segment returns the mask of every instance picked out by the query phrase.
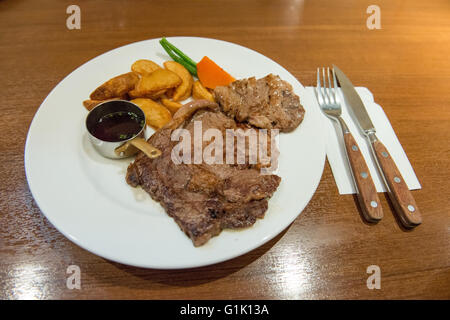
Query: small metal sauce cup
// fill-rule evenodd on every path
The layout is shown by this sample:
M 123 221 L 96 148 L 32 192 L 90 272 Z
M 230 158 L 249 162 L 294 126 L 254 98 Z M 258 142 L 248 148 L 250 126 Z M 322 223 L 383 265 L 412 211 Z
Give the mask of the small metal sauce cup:
M 128 157 L 136 153 L 141 150 L 151 158 L 156 158 L 161 154 L 160 150 L 155 148 L 145 141 L 146 120 L 144 112 L 138 106 L 131 102 L 124 100 L 112 100 L 101 103 L 90 111 L 86 118 L 86 126 L 88 133 L 89 139 L 96 150 L 98 152 L 103 156 L 112 159 L 120 159 Z M 93 134 L 95 126 L 96 126 L 101 118 L 109 114 L 117 112 L 131 112 L 137 115 L 138 119 L 138 123 L 144 123 L 137 133 L 129 139 L 112 142 L 101 140 Z

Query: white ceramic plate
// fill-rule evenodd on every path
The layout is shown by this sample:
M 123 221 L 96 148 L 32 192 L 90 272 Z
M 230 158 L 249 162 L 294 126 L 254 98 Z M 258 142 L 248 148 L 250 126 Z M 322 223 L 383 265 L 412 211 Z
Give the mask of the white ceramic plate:
M 165 212 L 162 207 L 140 188 L 131 188 L 125 181 L 126 168 L 133 159 L 115 160 L 106 159 L 98 155 L 88 141 L 84 122 L 88 111 L 81 104 L 97 86 L 115 76 L 129 71 L 132 63 L 139 59 L 150 59 L 160 64 L 169 58 L 156 39 L 148 40 L 130 44 L 105 53 L 86 63 L 71 73 L 54 88 L 39 108 L 29 129 L 25 150 L 25 170 L 30 189 L 39 207 L 51 223 L 70 240 L 89 251 L 107 259 L 134 266 L 164 269 L 197 267 L 224 261 L 246 253 L 270 240 L 286 228 L 300 214 L 315 192 L 323 171 L 325 156 L 324 139 L 320 129 L 321 123 L 320 111 L 310 107 L 305 89 L 289 72 L 272 60 L 254 51 L 238 45 L 218 40 L 192 37 L 177 37 L 167 39 L 198 62 L 205 54 L 238 79 L 253 76 L 262 77 L 270 73 L 276 74 L 293 85 L 295 93 L 299 95 L 306 110 L 306 116 L 302 124 L 294 132 L 280 135 L 280 153 L 278 174 L 282 179 L 281 184 L 269 202 L 269 207 L 264 219 L 257 221 L 252 227 L 241 230 L 226 230 L 203 246 L 196 248 L 191 241 Z

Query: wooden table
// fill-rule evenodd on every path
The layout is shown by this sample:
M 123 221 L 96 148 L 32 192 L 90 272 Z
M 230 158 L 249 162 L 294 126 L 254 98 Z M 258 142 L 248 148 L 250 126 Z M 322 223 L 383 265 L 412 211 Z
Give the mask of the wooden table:
M 153 1 L 74 1 L 81 9 L 81 30 L 68 30 L 66 8 L 73 2 L 61 1 L 23 1 L 5 0 L 0 2 L 0 86 L 2 90 L 0 174 L 1 241 L 0 254 L 0 299 L 114 298 L 141 299 L 371 299 L 450 298 L 450 89 L 450 2 L 446 0 L 424 1 L 295 0 L 275 1 Z M 306 86 L 315 84 L 315 71 L 318 66 L 338 64 L 357 85 L 368 87 L 387 114 L 422 185 L 422 190 L 413 192 L 422 212 L 424 223 L 414 231 L 404 232 L 395 220 L 384 195 L 381 196 L 386 217 L 377 226 L 370 226 L 362 222 L 352 195 L 339 195 L 328 162 L 317 191 L 308 206 L 289 228 L 267 244 L 238 258 L 216 265 L 189 270 L 169 271 L 140 269 L 111 262 L 85 251 L 67 239 L 48 222 L 31 196 L 24 173 L 23 152 L 28 127 L 39 105 L 57 83 L 78 66 L 100 54 L 122 45 L 163 36 L 187 35 L 222 39 L 254 49 L 280 63 Z M 381 8 L 381 30 L 368 30 L 366 8 L 375 3 Z M 81 289 L 68 290 L 66 268 L 74 263 L 81 269 Z M 381 289 L 368 290 L 366 268 L 377 264 L 381 270 Z

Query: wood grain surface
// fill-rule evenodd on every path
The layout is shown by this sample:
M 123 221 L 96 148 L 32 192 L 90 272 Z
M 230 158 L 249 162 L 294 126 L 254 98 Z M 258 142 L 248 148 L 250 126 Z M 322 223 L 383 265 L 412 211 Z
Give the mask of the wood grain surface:
M 450 2 L 446 0 L 421 1 L 381 0 L 328 0 L 240 1 L 236 0 L 156 1 L 61 1 L 1 0 L 0 5 L 0 81 L 1 95 L 0 210 L 1 214 L 0 263 L 0 298 L 5 299 L 242 299 L 418 299 L 450 299 L 450 57 Z M 357 203 L 352 195 L 339 195 L 328 162 L 316 193 L 301 215 L 281 234 L 265 245 L 245 255 L 220 264 L 196 269 L 169 271 L 134 268 L 105 260 L 82 249 L 67 239 L 48 222 L 30 194 L 24 171 L 23 154 L 27 130 L 38 107 L 51 90 L 68 74 L 80 65 L 104 52 L 129 43 L 163 36 L 194 36 L 215 38 L 233 42 L 253 49 L 280 63 L 306 86 L 315 85 L 316 67 L 337 64 L 355 84 L 369 88 L 386 113 L 422 185 L 422 189 L 412 192 L 423 216 L 423 223 L 411 232 L 401 229 L 384 195 L 380 195 L 384 213 L 383 221 L 375 225 L 366 224 L 359 214 Z M 381 9 L 381 30 L 370 30 L 366 27 L 367 7 L 376 3 Z M 73 3 L 81 7 L 81 30 L 68 30 L 66 8 Z M 381 272 L 381 289 L 369 290 L 366 285 L 369 265 L 379 265 Z M 81 271 L 81 289 L 67 289 L 68 265 L 78 265 Z

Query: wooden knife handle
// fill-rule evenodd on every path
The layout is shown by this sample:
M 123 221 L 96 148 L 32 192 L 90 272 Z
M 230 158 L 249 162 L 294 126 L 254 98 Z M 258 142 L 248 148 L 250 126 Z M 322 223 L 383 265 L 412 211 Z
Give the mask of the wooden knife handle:
M 348 157 L 357 191 L 357 197 L 365 219 L 370 222 L 376 222 L 382 219 L 383 213 L 381 203 L 379 198 L 369 170 L 364 158 L 352 134 L 349 131 L 344 133 L 344 140 Z
M 388 188 L 388 194 L 398 215 L 403 225 L 407 228 L 411 228 L 422 223 L 422 218 L 418 207 L 408 187 L 396 165 L 388 151 L 382 142 L 375 138 L 371 138 L 370 140 L 380 168 L 384 176 L 385 182 Z

